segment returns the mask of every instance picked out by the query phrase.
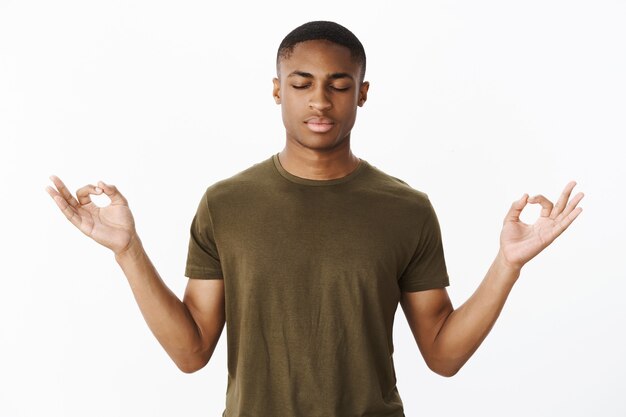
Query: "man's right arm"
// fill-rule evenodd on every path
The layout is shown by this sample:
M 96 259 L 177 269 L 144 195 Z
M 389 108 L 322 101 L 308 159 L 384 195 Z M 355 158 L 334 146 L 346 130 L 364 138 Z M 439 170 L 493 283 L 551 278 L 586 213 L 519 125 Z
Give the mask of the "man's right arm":
M 207 364 L 213 353 L 225 324 L 225 316 L 224 287 L 222 279 L 190 279 L 182 301 L 166 286 L 145 251 L 138 236 L 135 235 L 127 249 L 115 255 L 116 260 L 126 276 L 141 312 L 151 331 L 174 362 L 184 372 L 189 373 L 197 371 Z
M 100 181 L 97 187 L 91 184 L 81 187 L 76 193 L 76 199 L 69 191 L 63 182 L 57 176 L 50 176 L 56 188 L 48 186 L 46 189 L 66 218 L 83 233 L 98 243 L 112 250 L 118 263 L 124 271 L 140 309 L 149 327 L 160 343 L 179 368 L 185 372 L 193 372 L 203 367 L 210 359 L 223 329 L 225 322 L 223 279 L 208 280 L 190 279 L 183 302 L 164 283 L 147 255 L 136 232 L 134 220 L 127 201 L 115 186 Z M 110 204 L 104 207 L 97 206 L 91 200 L 91 195 L 99 195 L 103 193 L 111 199 Z

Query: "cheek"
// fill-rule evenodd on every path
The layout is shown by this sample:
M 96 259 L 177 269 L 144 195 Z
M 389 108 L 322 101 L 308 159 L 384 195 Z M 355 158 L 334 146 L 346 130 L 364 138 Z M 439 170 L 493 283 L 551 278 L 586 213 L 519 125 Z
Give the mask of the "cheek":
M 341 107 L 345 109 L 347 110 L 345 111 L 353 111 L 357 107 L 359 98 L 359 94 L 358 91 L 353 94 L 347 94 L 340 97 L 338 97 L 338 104 L 341 103 Z
M 355 118 L 358 106 L 358 100 L 354 97 L 346 97 L 344 101 L 341 104 L 342 114 L 344 119 L 351 119 Z
M 307 108 L 302 104 L 302 100 L 299 100 L 287 94 L 282 97 L 281 103 L 282 111 L 283 115 L 287 115 L 296 116 L 302 113 Z
M 281 108 L 281 112 L 284 125 L 293 127 L 298 125 L 298 121 L 301 119 L 301 111 L 299 111 L 295 103 L 287 97 L 283 97 Z
M 287 117 L 293 114 L 294 113 L 293 108 L 293 107 L 289 102 L 288 100 L 283 100 L 282 104 L 281 105 L 281 111 L 283 116 L 287 116 Z

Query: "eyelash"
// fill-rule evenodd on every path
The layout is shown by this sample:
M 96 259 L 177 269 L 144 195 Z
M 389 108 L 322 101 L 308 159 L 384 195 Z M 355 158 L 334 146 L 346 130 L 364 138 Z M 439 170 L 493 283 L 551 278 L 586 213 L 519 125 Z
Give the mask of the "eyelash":
M 345 91 L 350 89 L 350 87 L 343 88 L 339 88 L 331 86 L 328 87 L 336 91 Z M 291 86 L 295 89 L 301 90 L 310 87 L 310 85 L 299 86 L 293 85 Z

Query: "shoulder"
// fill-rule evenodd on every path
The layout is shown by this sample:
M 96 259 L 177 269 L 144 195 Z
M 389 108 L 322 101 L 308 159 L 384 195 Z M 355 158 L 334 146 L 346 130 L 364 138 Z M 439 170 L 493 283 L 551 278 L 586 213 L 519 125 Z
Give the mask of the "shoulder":
M 406 205 L 413 209 L 430 209 L 431 203 L 426 192 L 413 187 L 403 180 L 397 177 L 391 175 L 378 168 L 370 163 L 368 163 L 368 168 L 366 178 L 371 192 L 390 198 L 396 203 Z
M 270 180 L 272 174 L 271 159 L 266 159 L 238 172 L 231 176 L 218 181 L 208 186 L 205 191 L 204 198 L 208 201 L 220 201 L 225 199 L 234 198 L 238 196 L 245 195 L 257 190 Z

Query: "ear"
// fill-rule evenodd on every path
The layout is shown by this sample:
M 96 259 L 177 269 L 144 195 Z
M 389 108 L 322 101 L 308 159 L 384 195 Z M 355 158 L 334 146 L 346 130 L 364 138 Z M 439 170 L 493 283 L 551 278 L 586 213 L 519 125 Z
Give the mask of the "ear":
M 358 106 L 362 107 L 367 99 L 367 95 L 369 88 L 369 82 L 366 81 L 362 83 L 359 89 L 359 93 Z
M 274 78 L 273 81 L 273 96 L 276 103 L 277 104 L 281 104 L 280 91 L 280 81 L 278 78 Z

